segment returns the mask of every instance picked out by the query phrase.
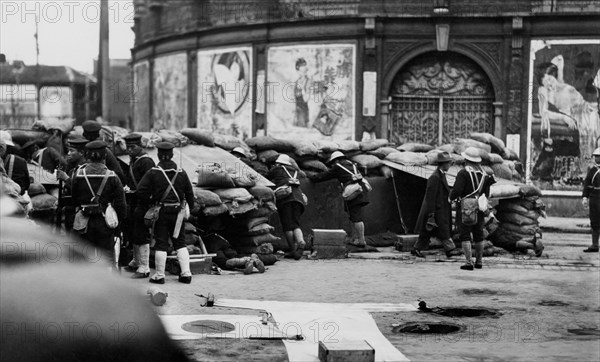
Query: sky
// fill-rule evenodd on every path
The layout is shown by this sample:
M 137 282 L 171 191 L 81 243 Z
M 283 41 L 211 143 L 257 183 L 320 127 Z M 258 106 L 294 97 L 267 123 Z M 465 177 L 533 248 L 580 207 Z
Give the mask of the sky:
M 82 72 L 93 73 L 93 60 L 98 57 L 99 42 L 100 0 L 85 0 L 45 1 L 23 0 L 18 1 L 0 0 L 0 52 L 6 55 L 7 61 L 11 63 L 15 60 L 23 60 L 26 65 L 36 65 L 35 23 L 38 18 L 39 44 L 39 63 L 45 65 L 66 65 Z M 130 49 L 134 45 L 133 20 L 134 8 L 131 0 L 109 0 L 110 59 L 127 59 L 131 57 Z

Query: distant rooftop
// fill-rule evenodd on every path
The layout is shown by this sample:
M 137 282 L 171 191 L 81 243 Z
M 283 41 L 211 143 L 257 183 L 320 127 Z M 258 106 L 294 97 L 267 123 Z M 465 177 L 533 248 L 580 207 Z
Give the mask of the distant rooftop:
M 39 81 L 40 84 L 68 84 L 73 83 L 82 84 L 86 82 L 96 83 L 97 79 L 93 76 L 76 70 L 68 66 L 59 66 L 39 65 L 39 70 L 36 65 L 25 65 L 20 61 L 15 61 L 12 64 L 6 63 L 0 63 L 0 84 L 17 84 L 17 75 L 21 84 L 35 84 Z M 39 73 L 39 80 L 37 79 Z

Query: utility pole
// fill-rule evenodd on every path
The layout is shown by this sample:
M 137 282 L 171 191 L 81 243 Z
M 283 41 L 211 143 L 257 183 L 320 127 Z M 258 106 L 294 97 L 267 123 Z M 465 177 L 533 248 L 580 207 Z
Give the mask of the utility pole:
M 101 9 L 100 10 L 100 26 L 99 49 L 98 65 L 99 99 L 102 114 L 102 118 L 106 121 L 110 121 L 110 101 L 111 99 L 109 93 L 110 87 L 109 83 L 110 77 L 109 37 L 109 21 L 108 0 L 100 0 Z
M 39 37 L 38 20 L 36 15 L 35 28 L 35 35 L 34 35 L 36 43 L 36 77 L 37 107 L 37 120 L 41 119 L 41 99 L 40 97 L 41 93 L 40 89 L 41 85 L 40 78 L 39 52 Z

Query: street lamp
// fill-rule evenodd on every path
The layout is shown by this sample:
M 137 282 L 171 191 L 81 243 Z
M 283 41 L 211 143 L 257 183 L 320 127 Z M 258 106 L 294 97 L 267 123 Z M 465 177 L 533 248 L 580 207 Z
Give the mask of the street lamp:
M 433 0 L 433 13 L 437 15 L 441 15 L 448 14 L 449 10 L 450 0 Z

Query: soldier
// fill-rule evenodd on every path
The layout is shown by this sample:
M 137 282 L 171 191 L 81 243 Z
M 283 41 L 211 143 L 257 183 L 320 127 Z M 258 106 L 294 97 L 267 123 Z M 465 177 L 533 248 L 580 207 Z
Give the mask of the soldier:
M 86 121 L 82 124 L 83 131 L 83 135 L 88 141 L 92 141 L 100 139 L 100 131 L 102 127 L 97 121 L 90 120 Z M 106 165 L 108 169 L 114 171 L 119 178 L 122 184 L 125 184 L 126 180 L 125 176 L 120 165 L 118 161 L 111 150 L 107 148 L 106 153 L 107 153 L 106 160 Z
M 116 230 L 108 227 L 105 220 L 104 213 L 110 203 L 116 212 L 120 225 L 126 218 L 126 203 L 122 184 L 114 172 L 109 170 L 105 164 L 107 152 L 107 144 L 102 141 L 91 141 L 86 146 L 86 157 L 90 163 L 77 169 L 72 182 L 73 203 L 85 216 L 89 217 L 86 228 L 79 230 L 87 241 L 110 255 L 114 252 L 114 238 Z M 78 220 L 76 215 L 76 225 Z
M 144 225 L 144 216 L 147 210 L 147 206 L 137 201 L 135 192 L 139 183 L 145 174 L 156 165 L 151 157 L 143 150 L 141 140 L 142 135 L 133 133 L 123 137 L 126 143 L 127 151 L 130 157 L 129 169 L 125 191 L 129 199 L 128 206 L 128 239 L 133 245 L 133 258 L 129 264 L 124 269 L 133 273 L 132 278 L 148 278 L 150 273 L 149 262 L 150 249 L 148 228 Z
M 155 264 L 156 272 L 150 279 L 150 283 L 165 284 L 165 269 L 169 244 L 169 237 L 172 236 L 173 247 L 177 252 L 177 256 L 181 271 L 178 281 L 187 284 L 191 283 L 191 276 L 188 251 L 185 244 L 184 234 L 178 218 L 182 217 L 180 212 L 187 202 L 191 210 L 194 205 L 194 196 L 191 183 L 185 171 L 177 167 L 176 163 L 171 160 L 173 156 L 173 144 L 168 142 L 161 142 L 157 144 L 159 164 L 146 173 L 138 185 L 136 192 L 136 199 L 147 206 L 160 204 L 161 208 L 153 229 L 153 236 L 156 241 L 155 250 Z
M 53 172 L 57 169 L 61 168 L 62 169 L 66 168 L 67 164 L 64 158 L 53 148 L 45 147 L 40 149 L 35 139 L 27 142 L 23 145 L 22 149 L 26 156 L 28 162 L 39 166 L 49 172 Z
M 65 230 L 70 233 L 71 232 L 75 216 L 75 205 L 73 204 L 72 183 L 73 178 L 78 168 L 86 163 L 85 152 L 85 147 L 88 142 L 85 138 L 78 137 L 77 138 L 68 140 L 67 166 L 66 171 L 58 170 L 57 173 L 57 178 L 64 182 L 64 192 L 60 201 L 61 205 L 63 205 L 64 214 Z
M 7 146 L 14 146 L 10 134 L 6 133 L 9 136 L 5 139 L 0 139 L 0 158 L 3 162 L 7 175 L 11 179 L 21 187 L 21 196 L 28 190 L 30 183 L 30 179 L 26 160 L 14 154 L 7 154 Z
M 592 155 L 594 158 L 595 164 L 590 168 L 584 181 L 583 198 L 582 203 L 585 208 L 589 207 L 589 215 L 592 232 L 592 245 L 586 249 L 584 249 L 584 252 L 599 252 L 600 224 L 600 147 L 594 151 Z

